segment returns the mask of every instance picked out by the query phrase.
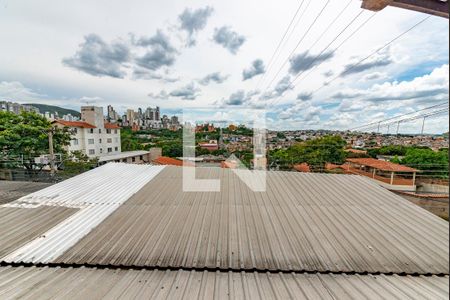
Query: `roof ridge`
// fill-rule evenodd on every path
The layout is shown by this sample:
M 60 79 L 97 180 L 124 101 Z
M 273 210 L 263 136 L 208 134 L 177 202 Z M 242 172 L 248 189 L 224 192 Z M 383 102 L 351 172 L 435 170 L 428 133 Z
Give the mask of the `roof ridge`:
M 6 266 L 17 267 L 33 267 L 42 268 L 46 267 L 51 268 L 80 268 L 82 267 L 92 269 L 128 270 L 146 270 L 150 271 L 154 270 L 163 271 L 182 271 L 213 272 L 224 272 L 222 273 L 235 272 L 262 273 L 270 273 L 309 274 L 319 274 L 350 275 L 361 275 L 365 276 L 369 275 L 376 276 L 382 275 L 387 276 L 404 276 L 421 277 L 419 276 L 430 277 L 434 276 L 441 277 L 445 277 L 450 275 L 449 273 L 420 273 L 416 272 L 412 273 L 404 272 L 381 272 L 359 271 L 331 271 L 305 270 L 269 269 L 247 268 L 229 268 L 207 267 L 197 267 L 149 266 L 127 265 L 98 264 L 84 263 L 39 263 L 17 262 L 10 262 L 0 261 L 0 267 Z

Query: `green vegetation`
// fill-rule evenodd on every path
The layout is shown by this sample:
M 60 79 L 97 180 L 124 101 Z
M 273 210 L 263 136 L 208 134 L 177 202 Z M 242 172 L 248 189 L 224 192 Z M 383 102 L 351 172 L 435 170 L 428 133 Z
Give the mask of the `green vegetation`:
M 389 146 L 384 146 L 380 148 L 368 150 L 368 154 L 375 159 L 379 155 L 393 156 L 391 162 L 409 166 L 416 169 L 424 171 L 423 175 L 444 178 L 448 178 L 448 167 L 449 165 L 448 148 L 442 149 L 439 151 L 434 151 L 428 147 L 420 146 L 412 146 L 393 145 Z
M 127 151 L 144 150 L 145 147 L 140 143 L 142 142 L 137 136 L 136 138 L 136 133 L 131 130 L 132 129 L 123 128 L 120 130 L 121 140 L 121 150 L 123 151 Z
M 69 155 L 65 155 L 63 163 L 61 167 L 62 171 L 57 174 L 63 178 L 68 178 L 82 173 L 92 169 L 96 167 L 98 162 L 98 158 L 91 159 L 86 155 L 79 151 L 74 151 Z
M 396 156 L 403 156 L 406 154 L 407 148 L 406 146 L 396 145 L 391 145 L 389 146 L 384 146 L 380 148 L 370 149 L 369 148 L 368 153 L 372 158 L 376 158 L 378 154 L 379 155 Z
M 154 130 L 143 130 L 134 132 L 128 128 L 123 128 L 121 131 L 121 145 L 122 151 L 148 150 L 153 147 L 158 147 L 162 149 L 162 155 L 170 157 L 179 157 L 183 156 L 182 141 L 182 130 L 172 131 L 166 129 Z
M 32 169 L 35 165 L 34 158 L 49 153 L 48 137 L 47 133 L 51 128 L 51 124 L 46 118 L 31 112 L 23 112 L 19 115 L 8 112 L 0 112 L 0 155 L 5 159 L 24 157 L 23 164 L 27 169 Z M 65 130 L 57 129 L 53 136 L 54 153 L 65 153 L 64 147 L 70 143 L 70 134 Z
M 410 166 L 417 169 L 425 171 L 425 175 L 433 175 L 440 178 L 448 178 L 449 160 L 449 156 L 448 149 L 442 149 L 436 152 L 430 149 L 422 149 L 410 147 L 406 152 L 404 158 L 399 161 L 401 164 Z
M 243 125 L 239 125 L 236 130 L 233 131 L 228 128 L 223 128 L 222 132 L 225 134 L 230 134 L 248 136 L 253 136 L 253 129 L 247 127 Z
M 402 156 L 406 155 L 407 151 L 412 148 L 417 149 L 427 149 L 432 150 L 427 147 L 423 146 L 412 146 L 394 145 L 390 145 L 388 146 L 384 146 L 380 148 L 370 149 L 369 148 L 368 153 L 371 157 L 376 158 L 378 154 L 379 155 L 394 156 Z
M 81 116 L 80 112 L 76 111 L 77 110 L 68 109 L 56 106 L 41 104 L 32 103 L 30 104 L 25 104 L 38 108 L 41 114 L 42 113 L 48 112 L 53 113 L 58 113 L 58 114 L 61 118 L 62 116 L 67 114 L 71 114 L 72 116 L 81 117 Z
M 290 169 L 294 164 L 303 163 L 308 163 L 312 171 L 323 170 L 327 162 L 339 164 L 345 162 L 346 154 L 344 150 L 346 143 L 340 136 L 326 136 L 324 137 L 304 142 L 297 143 L 287 149 L 276 150 L 269 153 L 270 161 L 280 166 L 281 169 Z

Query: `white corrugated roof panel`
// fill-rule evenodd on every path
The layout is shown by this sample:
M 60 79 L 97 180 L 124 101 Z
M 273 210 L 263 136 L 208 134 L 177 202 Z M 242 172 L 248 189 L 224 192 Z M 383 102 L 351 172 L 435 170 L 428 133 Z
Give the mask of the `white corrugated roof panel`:
M 122 204 L 151 180 L 162 170 L 165 166 L 156 166 L 115 163 L 110 163 L 62 182 L 21 198 L 13 202 L 3 205 L 5 207 L 16 207 L 26 209 L 31 209 L 44 206 L 74 207 L 81 209 L 50 229 L 45 233 L 0 259 L 9 262 L 21 261 L 26 262 L 48 262 L 59 256 L 85 236 L 94 228 L 101 223 Z M 13 223 L 4 225 L 13 228 Z

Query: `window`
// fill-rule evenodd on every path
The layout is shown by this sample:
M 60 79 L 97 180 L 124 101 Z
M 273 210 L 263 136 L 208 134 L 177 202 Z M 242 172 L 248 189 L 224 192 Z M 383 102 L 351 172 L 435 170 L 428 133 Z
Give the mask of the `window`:
M 115 147 L 115 151 L 118 151 L 118 147 Z
M 94 133 L 94 129 L 90 128 L 92 129 L 89 129 L 89 133 L 93 134 Z
M 94 139 L 88 139 L 88 144 L 94 144 Z
M 140 159 L 141 160 L 143 160 L 143 156 L 141 154 Z
M 73 134 L 77 134 L 78 133 L 78 129 L 77 128 L 73 128 L 72 130 Z
M 107 148 L 107 152 L 110 153 L 112 152 L 112 148 Z
M 100 145 L 102 143 L 102 139 L 100 137 L 99 141 Z
M 99 149 L 100 153 L 103 153 L 103 149 L 101 148 Z
M 112 139 L 110 138 L 108 138 L 107 141 L 107 143 L 112 143 Z
M 73 145 L 78 145 L 79 144 L 78 139 L 73 139 L 72 141 Z
M 106 129 L 107 134 L 111 134 L 111 129 Z
M 132 157 L 132 162 L 135 162 L 135 157 Z
M 117 134 L 117 129 L 115 129 L 114 132 L 114 134 Z
M 95 154 L 95 150 L 93 149 L 89 149 L 89 155 L 94 155 Z
M 100 135 L 102 131 L 100 130 L 102 129 L 99 129 L 99 133 Z

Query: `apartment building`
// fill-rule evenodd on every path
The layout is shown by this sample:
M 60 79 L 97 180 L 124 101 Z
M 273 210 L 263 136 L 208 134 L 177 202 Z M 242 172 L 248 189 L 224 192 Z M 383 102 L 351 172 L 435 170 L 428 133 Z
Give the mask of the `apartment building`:
M 121 152 L 120 127 L 116 124 L 104 122 L 103 107 L 87 106 L 83 106 L 81 109 L 81 121 L 74 121 L 56 120 L 52 123 L 60 127 L 69 127 L 73 133 L 72 139 L 69 146 L 67 147 L 69 152 L 80 151 L 91 157 L 101 157 L 107 155 L 117 154 Z

